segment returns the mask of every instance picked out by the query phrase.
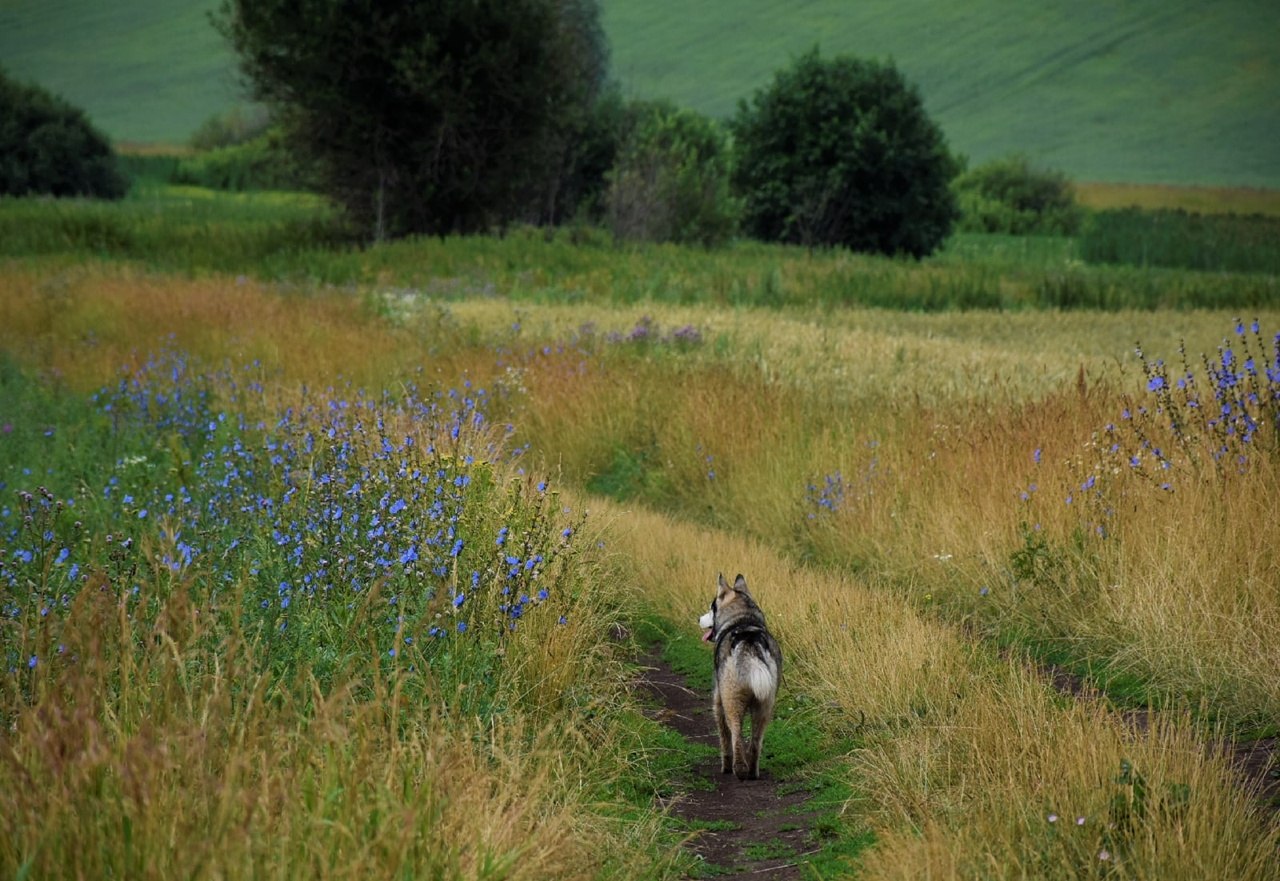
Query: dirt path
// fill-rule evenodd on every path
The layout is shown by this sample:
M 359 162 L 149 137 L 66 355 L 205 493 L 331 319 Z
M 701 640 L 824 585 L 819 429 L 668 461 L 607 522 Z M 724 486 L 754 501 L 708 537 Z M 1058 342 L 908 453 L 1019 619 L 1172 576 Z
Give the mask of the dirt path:
M 813 847 L 810 826 L 813 815 L 803 808 L 810 794 L 781 787 L 768 768 L 768 738 L 759 781 L 739 781 L 731 774 L 721 774 L 718 756 L 707 757 L 693 771 L 711 784 L 711 788 L 693 788 L 674 797 L 668 806 L 673 815 L 698 830 L 688 845 L 708 866 L 707 874 L 719 879 L 801 879 L 801 866 L 807 851 Z M 654 696 L 657 706 L 653 716 L 691 741 L 719 749 L 709 694 L 691 689 L 685 679 L 662 660 L 659 649 L 654 648 L 640 658 L 641 674 L 637 685 Z

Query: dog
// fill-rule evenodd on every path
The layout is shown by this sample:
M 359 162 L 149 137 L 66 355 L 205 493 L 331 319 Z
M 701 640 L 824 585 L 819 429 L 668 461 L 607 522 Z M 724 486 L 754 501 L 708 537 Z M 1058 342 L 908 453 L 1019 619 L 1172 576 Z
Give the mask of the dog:
M 714 643 L 714 682 L 713 707 L 719 734 L 723 774 L 733 772 L 739 780 L 759 779 L 759 762 L 765 730 L 772 719 L 782 672 L 782 654 L 777 642 L 767 629 L 764 614 L 749 593 L 745 579 L 740 573 L 731 587 L 721 573 L 718 578 L 718 592 L 707 613 L 700 618 L 699 624 L 704 630 L 703 641 Z M 748 715 L 751 719 L 751 739 L 749 744 L 744 740 L 743 727 Z

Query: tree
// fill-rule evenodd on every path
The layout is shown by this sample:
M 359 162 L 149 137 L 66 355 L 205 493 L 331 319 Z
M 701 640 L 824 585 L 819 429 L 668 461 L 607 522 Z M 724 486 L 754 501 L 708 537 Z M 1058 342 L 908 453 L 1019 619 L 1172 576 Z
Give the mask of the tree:
M 841 245 L 856 250 L 925 256 L 946 238 L 958 213 L 949 184 L 957 169 L 941 131 L 926 114 L 918 91 L 891 65 L 845 56 L 823 61 L 815 48 L 775 75 L 774 81 L 741 104 L 732 124 L 737 154 L 733 181 L 744 203 L 744 230 L 758 238 L 808 245 Z
M 0 195 L 46 194 L 59 197 L 76 196 L 117 199 L 126 193 L 128 186 L 105 136 L 92 126 L 82 110 L 38 86 L 13 80 L 0 68 Z
M 377 238 L 412 233 L 473 232 L 519 219 L 555 219 L 564 212 L 561 182 L 572 177 L 576 164 L 575 138 L 585 128 L 606 73 L 607 53 L 595 0 L 225 0 L 216 22 L 239 56 L 241 67 L 255 98 L 269 105 L 293 145 L 314 161 L 322 189 L 346 208 L 350 217 Z
M 697 113 L 665 102 L 634 102 L 626 108 L 615 165 L 608 175 L 607 220 L 618 238 L 711 245 L 722 243 L 733 233 L 736 222 L 736 206 L 729 192 L 729 155 L 724 136 L 715 122 Z

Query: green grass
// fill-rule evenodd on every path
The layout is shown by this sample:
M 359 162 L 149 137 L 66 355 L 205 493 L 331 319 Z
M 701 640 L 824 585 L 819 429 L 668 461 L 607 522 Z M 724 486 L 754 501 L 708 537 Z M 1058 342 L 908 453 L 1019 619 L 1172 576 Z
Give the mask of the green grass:
M 667 0 L 644 4 L 605 0 L 605 25 L 613 40 L 613 67 L 629 93 L 668 97 L 718 117 L 732 113 L 738 101 L 769 80 L 773 71 L 817 42 L 823 52 L 889 57 L 915 82 L 953 147 L 981 162 L 1019 149 L 1081 180 L 1280 186 L 1280 166 L 1272 146 L 1280 135 L 1280 106 L 1272 99 L 1280 73 L 1273 47 L 1278 22 L 1275 10 L 1253 3 L 1157 2 L 1017 5 L 997 2 L 900 4 L 882 0 L 855 4 L 826 0 L 790 7 L 760 0 L 682 4 Z
M 120 203 L 0 199 L 0 257 L 123 260 L 157 270 L 194 275 L 218 273 L 281 281 L 413 290 L 443 301 L 495 295 L 539 303 L 700 304 L 734 307 L 859 306 L 916 311 L 1058 309 L 1259 308 L 1277 299 L 1275 276 L 1083 265 L 1072 239 L 956 235 L 939 254 L 922 261 L 741 242 L 713 251 L 666 245 L 621 246 L 578 230 L 518 230 L 504 237 L 411 238 L 364 248 L 342 231 L 319 197 L 284 193 L 234 194 L 147 184 Z
M 153 0 L 124 4 L 98 3 L 87 0 L 56 0 L 46 3 L 6 3 L 0 6 L 0 58 L 13 75 L 36 81 L 80 106 L 113 140 L 129 142 L 183 142 L 207 118 L 241 101 L 230 51 L 208 21 L 208 13 L 217 7 L 217 1 Z
M 715 116 L 725 116 L 796 55 L 819 43 L 823 52 L 892 58 L 915 83 L 954 147 L 978 162 L 1020 150 L 1081 180 L 1280 187 L 1280 166 L 1273 146 L 1280 138 L 1280 105 L 1274 100 L 1280 69 L 1274 46 L 1279 24 L 1274 6 L 1237 0 L 1208 6 L 1190 1 L 1026 6 L 988 0 L 957 5 L 941 0 L 905 5 L 883 0 L 854 4 L 831 0 L 786 7 L 766 0 L 640 3 L 603 0 L 602 19 L 611 43 L 614 74 L 627 96 L 668 98 Z M 232 57 L 204 16 L 216 4 L 151 0 L 122 6 L 63 0 L 0 6 L 0 56 L 15 74 L 35 79 L 81 105 L 114 139 L 137 142 L 183 142 L 201 121 L 237 102 Z
M 1184 268 L 1213 271 L 1280 273 L 1280 219 L 1261 215 L 1203 215 L 1171 210 L 1149 211 L 1127 209 L 1095 213 L 1087 222 L 1079 248 L 1088 262 Z
M 811 826 L 814 846 L 822 849 L 806 859 L 819 878 L 842 877 L 858 854 L 874 843 L 872 832 L 851 825 L 841 814 L 855 792 L 848 778 L 847 757 L 860 744 L 855 733 L 842 729 L 839 717 L 821 711 L 806 694 L 787 689 L 784 682 L 774 719 L 766 735 L 762 764 L 780 781 L 782 790 L 804 791 L 810 796 L 801 809 L 807 814 L 812 813 Z M 711 693 L 712 669 L 706 647 L 694 629 L 651 616 L 638 620 L 634 637 L 639 645 L 662 644 L 662 658 L 694 688 Z M 749 855 L 754 860 L 774 857 L 772 844 L 760 842 Z

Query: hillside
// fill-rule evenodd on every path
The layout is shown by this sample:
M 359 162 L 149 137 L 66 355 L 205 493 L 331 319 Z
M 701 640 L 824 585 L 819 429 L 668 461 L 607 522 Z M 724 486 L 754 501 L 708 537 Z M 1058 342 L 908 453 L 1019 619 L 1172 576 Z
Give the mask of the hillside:
M 920 89 L 956 149 L 979 161 L 1019 149 L 1084 180 L 1280 187 L 1280 53 L 1280 7 L 1266 0 L 1202 4 L 1190 0 L 1024 4 L 995 0 L 956 4 L 935 0 L 782 3 L 774 0 L 684 2 L 603 0 L 604 22 L 612 42 L 614 71 L 628 96 L 665 97 L 723 117 L 789 59 L 817 43 L 825 53 L 846 52 L 895 60 Z M 130 141 L 181 141 L 206 117 L 235 101 L 234 77 L 227 52 L 198 6 L 171 0 L 139 0 L 130 7 L 108 7 L 85 0 L 0 6 L 0 59 L 17 74 L 37 79 L 82 105 L 113 138 Z

